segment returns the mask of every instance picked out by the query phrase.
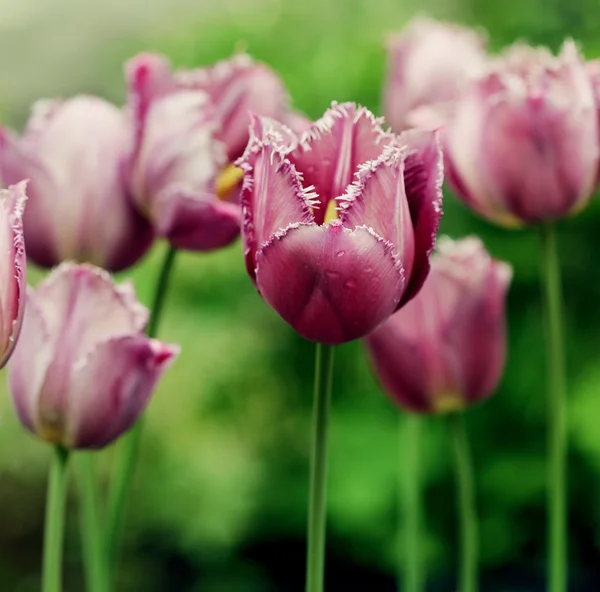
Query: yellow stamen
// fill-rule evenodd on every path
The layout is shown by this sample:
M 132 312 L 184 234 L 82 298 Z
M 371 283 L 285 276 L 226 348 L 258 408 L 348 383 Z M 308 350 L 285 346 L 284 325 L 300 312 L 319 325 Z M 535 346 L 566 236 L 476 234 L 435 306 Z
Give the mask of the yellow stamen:
M 459 411 L 465 407 L 465 402 L 461 396 L 453 393 L 446 393 L 439 396 L 437 396 L 433 402 L 433 408 L 436 413 L 450 413 Z
M 243 170 L 233 164 L 228 164 L 217 177 L 215 181 L 215 187 L 217 198 L 225 202 L 229 199 L 243 178 Z
M 328 224 L 330 222 L 338 219 L 339 213 L 337 207 L 337 203 L 335 199 L 329 200 L 326 210 L 324 220 L 324 224 Z

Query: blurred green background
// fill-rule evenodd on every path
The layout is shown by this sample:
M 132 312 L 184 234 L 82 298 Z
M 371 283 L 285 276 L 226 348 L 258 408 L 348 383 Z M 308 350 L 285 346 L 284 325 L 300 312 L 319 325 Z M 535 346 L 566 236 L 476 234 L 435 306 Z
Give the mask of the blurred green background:
M 178 259 L 160 337 L 183 345 L 182 355 L 162 383 L 147 412 L 142 456 L 132 495 L 119 588 L 124 591 L 265 592 L 302 590 L 313 353 L 313 346 L 300 340 L 259 298 L 245 274 L 240 244 L 211 255 L 182 254 Z M 600 12 L 597 0 L 430 0 L 426 2 L 387 0 L 201 0 L 107 0 L 101 3 L 64 0 L 0 0 L 0 120 L 20 128 L 34 98 L 91 92 L 123 103 L 122 62 L 140 49 L 165 51 L 178 67 L 208 64 L 242 47 L 280 72 L 298 108 L 315 118 L 334 100 L 355 100 L 379 112 L 384 60 L 383 35 L 402 26 L 418 11 L 487 28 L 494 50 L 518 38 L 557 47 L 566 35 L 579 40 L 588 58 L 600 55 Z M 478 233 L 494 255 L 514 264 L 515 276 L 509 299 L 510 353 L 505 377 L 494 399 L 467 414 L 475 455 L 482 538 L 483 592 L 543 590 L 545 515 L 544 344 L 539 301 L 539 243 L 534 231 L 506 233 L 478 220 L 447 195 L 442 230 L 454 237 Z M 327 589 L 333 591 L 391 590 L 395 589 L 398 480 L 402 478 L 402 416 L 373 380 L 360 342 L 338 348 L 331 424 Z M 597 199 L 584 214 L 559 226 L 567 310 L 570 459 L 570 545 L 574 591 L 600 590 L 600 325 L 599 204 Z M 44 499 L 49 450 L 19 427 L 5 391 L 0 399 L 0 591 L 38 591 Z M 452 591 L 456 554 L 455 502 L 445 422 L 435 418 L 427 421 L 422 470 L 426 497 L 426 554 L 431 591 Z M 83 590 L 75 486 L 69 505 L 65 592 Z M 149 302 L 164 244 L 159 246 L 132 274 L 142 300 Z M 100 458 L 105 482 L 109 476 L 113 451 L 109 448 Z M 41 276 L 32 270 L 32 283 Z

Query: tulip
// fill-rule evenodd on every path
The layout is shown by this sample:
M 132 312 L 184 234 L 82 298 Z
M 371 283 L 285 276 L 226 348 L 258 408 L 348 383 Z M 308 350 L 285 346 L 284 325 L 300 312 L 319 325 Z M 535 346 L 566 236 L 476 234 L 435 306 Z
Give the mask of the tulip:
M 384 111 L 386 119 L 394 131 L 399 132 L 412 127 L 423 127 L 434 129 L 443 123 L 449 108 L 469 79 L 481 71 L 486 61 L 486 41 L 482 33 L 454 24 L 446 23 L 423 17 L 419 17 L 412 20 L 404 30 L 390 37 L 387 44 L 388 61 L 387 76 L 384 89 Z
M 126 75 L 130 91 L 130 103 L 136 129 L 136 153 L 131 169 L 131 186 L 138 205 L 153 222 L 158 234 L 167 238 L 174 247 L 191 250 L 209 250 L 227 245 L 238 237 L 240 222 L 239 189 L 242 172 L 231 163 L 242 154 L 248 140 L 249 111 L 292 122 L 296 126 L 307 126 L 302 117 L 288 110 L 285 90 L 279 78 L 266 66 L 253 62 L 249 56 L 240 55 L 207 68 L 173 73 L 169 62 L 165 57 L 155 54 L 140 54 L 126 65 Z
M 443 239 L 439 241 L 437 251 L 431 260 L 431 271 L 422 289 L 413 300 L 367 337 L 366 341 L 377 374 L 387 392 L 403 407 L 414 412 L 423 413 L 456 411 L 490 396 L 501 377 L 505 358 L 505 298 L 512 274 L 509 264 L 492 259 L 479 239 L 473 237 L 457 241 Z
M 110 443 L 131 427 L 145 407 L 157 382 L 178 352 L 178 347 L 147 338 L 143 333 L 149 313 L 137 300 L 131 284 L 115 285 L 105 271 L 89 265 L 68 263 L 60 264 L 35 290 L 30 289 L 27 294 L 27 306 L 20 339 L 9 365 L 10 390 L 20 420 L 27 429 L 46 441 L 67 448 L 100 448 Z
M 24 215 L 24 233 L 28 256 L 39 265 L 49 268 L 66 259 L 92 263 L 113 271 L 121 270 L 134 264 L 148 250 L 153 237 L 151 228 L 134 207 L 126 189 L 124 166 L 131 150 L 131 131 L 122 112 L 114 106 L 96 97 L 80 96 L 64 101 L 39 101 L 34 106 L 32 115 L 22 137 L 6 129 L 0 129 L 0 175 L 5 184 L 15 183 L 23 179 L 31 180 L 28 186 L 29 202 Z
M 238 162 L 245 175 L 242 196 L 244 214 L 243 237 L 247 269 L 260 294 L 298 333 L 310 340 L 332 345 L 360 338 L 370 332 L 417 293 L 429 270 L 429 254 L 433 247 L 441 212 L 442 165 L 440 149 L 435 132 L 411 132 L 399 137 L 383 132 L 379 121 L 367 110 L 350 103 L 334 105 L 299 139 L 287 128 L 265 119 L 255 119 L 249 144 L 244 155 Z
M 3 291 L 0 300 L 0 368 L 4 367 L 12 354 L 21 330 L 25 301 L 26 279 L 26 258 L 24 245 L 22 220 L 25 203 L 27 197 L 25 191 L 26 183 L 22 182 L 5 190 L 0 190 L 0 225 L 2 229 L 0 234 L 1 244 L 1 251 L 5 257 L 4 261 L 0 262 L 3 278 L 1 285 Z
M 510 227 L 554 221 L 578 212 L 588 203 L 595 190 L 599 159 L 599 132 L 593 86 L 585 64 L 573 42 L 566 41 L 559 56 L 554 57 L 544 48 L 537 49 L 515 45 L 491 65 L 489 73 L 470 84 L 456 104 L 454 113 L 446 127 L 445 140 L 448 180 L 465 204 L 486 218 L 498 224 Z

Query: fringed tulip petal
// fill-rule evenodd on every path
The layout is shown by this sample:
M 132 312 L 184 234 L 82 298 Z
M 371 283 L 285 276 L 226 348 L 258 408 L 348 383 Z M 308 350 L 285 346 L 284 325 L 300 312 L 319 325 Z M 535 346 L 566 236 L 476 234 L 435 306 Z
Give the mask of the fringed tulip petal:
M 0 190 L 0 251 L 5 259 L 0 262 L 0 284 L 2 291 L 0 295 L 0 368 L 4 367 L 12 353 L 16 344 L 21 328 L 25 304 L 26 280 L 26 258 L 23 234 L 23 214 L 27 197 L 25 192 L 27 183 L 23 182 L 16 185 L 11 186 L 6 190 Z
M 337 223 L 326 226 L 306 225 L 293 226 L 276 236 L 257 253 L 256 278 L 258 289 L 267 302 L 299 333 L 307 339 L 330 344 L 342 343 L 361 337 L 373 329 L 390 315 L 397 305 L 404 281 L 402 267 L 393 254 L 393 246 L 365 227 L 351 231 Z
M 300 139 L 300 145 L 290 156 L 290 160 L 303 175 L 303 183 L 305 187 L 314 187 L 319 204 L 314 213 L 316 222 L 323 223 L 327 207 L 330 201 L 344 194 L 348 185 L 354 181 L 354 175 L 360 165 L 378 158 L 391 137 L 381 129 L 381 120 L 377 119 L 366 108 L 357 108 L 353 103 L 334 104 Z
M 350 228 L 361 225 L 369 227 L 378 235 L 393 245 L 395 257 L 402 262 L 406 276 L 411 277 L 415 252 L 415 236 L 405 186 L 405 149 L 391 146 L 378 160 L 363 166 L 359 172 L 356 182 L 350 186 L 346 195 L 341 198 L 341 209 L 340 220 L 343 225 Z
M 418 293 L 429 272 L 429 258 L 434 248 L 442 212 L 442 190 L 444 174 L 443 157 L 437 132 L 415 131 L 404 132 L 399 138 L 400 144 L 408 146 L 404 166 L 404 181 L 408 204 L 414 229 L 415 253 L 411 277 L 400 305 L 405 304 Z

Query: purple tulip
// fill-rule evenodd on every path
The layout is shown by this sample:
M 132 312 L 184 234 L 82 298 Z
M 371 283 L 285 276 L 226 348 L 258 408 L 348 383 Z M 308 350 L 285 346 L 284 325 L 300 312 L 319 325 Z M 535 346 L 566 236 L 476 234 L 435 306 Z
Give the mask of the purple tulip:
M 410 132 L 399 137 L 383 132 L 377 119 L 367 110 L 350 103 L 334 105 L 299 140 L 289 129 L 265 119 L 255 119 L 250 141 L 243 157 L 238 162 L 245 174 L 242 196 L 244 213 L 243 236 L 247 268 L 261 295 L 296 331 L 309 340 L 331 344 L 343 343 L 366 335 L 418 292 L 429 270 L 429 255 L 434 245 L 441 209 L 442 157 L 436 134 L 432 132 Z
M 431 271 L 422 289 L 412 301 L 367 337 L 366 341 L 377 374 L 387 392 L 403 407 L 411 411 L 423 413 L 455 411 L 489 396 L 496 387 L 503 371 L 505 356 L 505 298 L 512 274 L 510 266 L 506 263 L 492 260 L 479 239 L 473 237 L 454 242 L 449 239 L 440 239 L 436 253 L 431 260 Z
M 594 193 L 599 162 L 599 134 L 594 91 L 586 65 L 572 42 L 566 42 L 559 56 L 554 58 L 546 49 L 515 45 L 492 65 L 489 73 L 471 84 L 456 105 L 455 111 L 446 128 L 445 137 L 448 180 L 464 203 L 483 216 L 500 225 L 517 226 L 555 220 L 577 212 L 587 204 Z
M 25 305 L 26 279 L 26 258 L 24 245 L 22 216 L 27 198 L 25 191 L 26 182 L 22 182 L 5 190 L 0 190 L 0 248 L 4 258 L 0 263 L 3 276 L 0 284 L 3 290 L 0 300 L 0 368 L 5 366 L 13 351 L 20 333 Z
M 469 79 L 481 71 L 486 61 L 486 40 L 479 32 L 454 24 L 442 22 L 423 17 L 417 17 L 411 21 L 404 30 L 390 37 L 387 44 L 388 60 L 388 69 L 384 92 L 384 111 L 386 119 L 394 131 L 399 132 L 412 127 L 436 128 L 444 122 L 449 108 Z
M 266 66 L 253 62 L 247 55 L 240 55 L 207 68 L 173 73 L 171 66 L 166 58 L 157 54 L 140 54 L 127 64 L 126 73 L 130 90 L 130 100 L 136 128 L 136 156 L 131 170 L 132 188 L 139 206 L 153 221 L 158 234 L 166 237 L 176 247 L 191 250 L 209 250 L 227 245 L 238 237 L 240 222 L 239 190 L 242 172 L 230 163 L 242 154 L 248 140 L 249 111 L 281 119 L 292 117 L 300 125 L 303 121 L 287 110 L 287 97 L 280 79 Z
M 19 418 L 26 428 L 44 440 L 70 448 L 99 448 L 108 444 L 130 428 L 144 409 L 157 382 L 180 349 L 146 337 L 143 332 L 149 313 L 137 300 L 131 284 L 115 285 L 105 271 L 92 266 L 62 263 L 35 290 L 30 289 L 27 294 L 27 306 L 20 339 L 9 365 L 10 389 Z
M 27 254 L 35 263 L 45 267 L 51 267 L 66 259 L 92 263 L 114 271 L 121 270 L 134 264 L 148 250 L 153 238 L 152 229 L 134 207 L 126 188 L 124 167 L 131 151 L 131 130 L 123 113 L 112 105 L 96 97 L 80 96 L 64 101 L 41 101 L 35 104 L 24 134 L 19 137 L 11 131 L 0 129 L 0 175 L 6 185 L 25 179 L 31 180 L 28 186 L 29 201 L 24 216 L 24 230 Z

